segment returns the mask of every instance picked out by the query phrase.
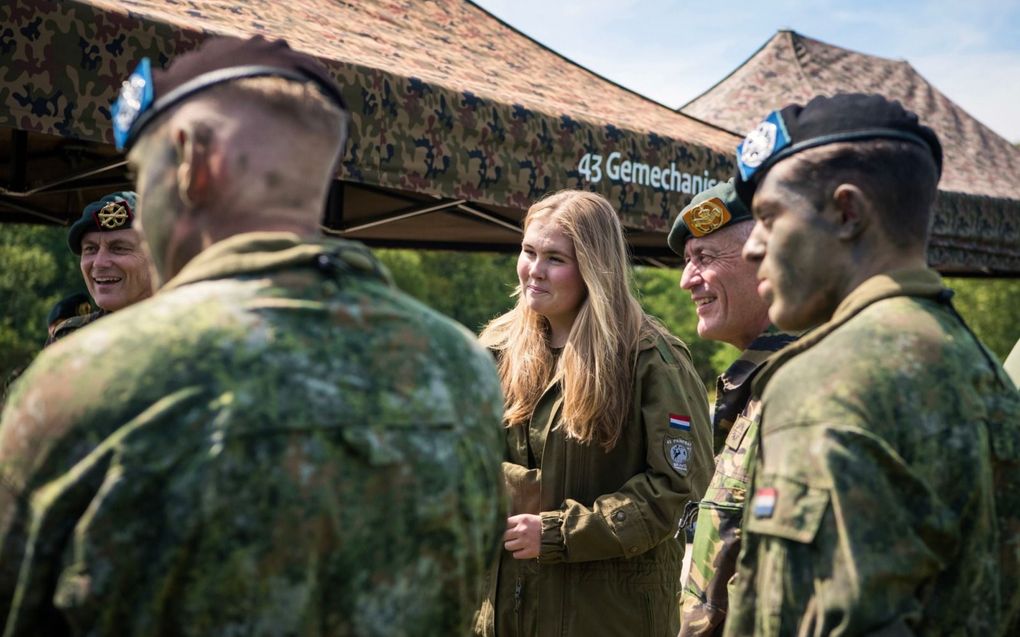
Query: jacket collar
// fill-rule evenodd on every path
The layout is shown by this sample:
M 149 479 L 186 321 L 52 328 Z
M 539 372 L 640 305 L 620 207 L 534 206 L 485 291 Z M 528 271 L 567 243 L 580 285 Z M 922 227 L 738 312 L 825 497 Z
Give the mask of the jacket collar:
M 293 233 L 281 232 L 252 232 L 233 236 L 216 243 L 199 254 L 184 266 L 180 272 L 163 286 L 161 292 L 197 282 L 275 270 L 301 264 L 312 265 L 321 256 L 331 263 L 341 261 L 352 269 L 366 273 L 373 273 L 388 281 L 383 269 L 367 249 L 359 243 L 338 239 L 329 239 L 318 237 L 303 237 Z
M 722 423 L 732 423 L 744 409 L 748 401 L 751 390 L 750 381 L 764 364 L 768 358 L 797 338 L 797 334 L 783 331 L 770 324 L 760 335 L 756 337 L 732 364 L 716 380 L 716 401 L 713 413 L 713 421 L 716 431 L 723 430 Z
M 935 271 L 927 268 L 897 270 L 877 275 L 866 280 L 848 294 L 839 304 L 829 320 L 806 333 L 801 338 L 767 361 L 755 378 L 752 390 L 755 395 L 760 396 L 771 375 L 790 359 L 814 346 L 830 334 L 869 306 L 881 300 L 901 296 L 936 298 L 948 297 L 951 292 L 943 286 L 941 277 Z

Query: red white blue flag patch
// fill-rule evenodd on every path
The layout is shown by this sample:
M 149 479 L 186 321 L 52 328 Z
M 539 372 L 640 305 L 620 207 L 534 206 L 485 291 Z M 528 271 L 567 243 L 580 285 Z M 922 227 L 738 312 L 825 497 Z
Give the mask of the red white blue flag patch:
M 690 431 L 691 427 L 691 422 L 689 417 L 687 416 L 670 413 L 669 416 L 669 424 L 670 428 L 686 431 Z
M 752 505 L 753 514 L 757 518 L 770 518 L 773 514 L 778 494 L 776 488 L 757 488 Z

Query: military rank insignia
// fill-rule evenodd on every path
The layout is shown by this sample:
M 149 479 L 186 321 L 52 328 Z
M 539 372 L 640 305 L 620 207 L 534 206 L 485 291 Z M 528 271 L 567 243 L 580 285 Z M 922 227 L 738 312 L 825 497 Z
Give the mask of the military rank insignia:
M 94 213 L 97 226 L 102 230 L 116 230 L 130 225 L 132 218 L 131 212 L 126 202 L 118 201 L 108 203 Z
M 778 495 L 776 488 L 764 487 L 756 490 L 752 505 L 752 511 L 755 518 L 769 518 L 773 515 Z
M 681 476 L 686 476 L 688 472 L 689 468 L 690 457 L 692 452 L 692 445 L 691 441 L 683 438 L 676 438 L 666 437 L 664 440 L 665 452 L 666 458 L 672 468 Z
M 693 236 L 699 238 L 711 233 L 728 223 L 731 219 L 730 213 L 720 198 L 714 197 L 688 209 L 683 214 L 683 221 Z

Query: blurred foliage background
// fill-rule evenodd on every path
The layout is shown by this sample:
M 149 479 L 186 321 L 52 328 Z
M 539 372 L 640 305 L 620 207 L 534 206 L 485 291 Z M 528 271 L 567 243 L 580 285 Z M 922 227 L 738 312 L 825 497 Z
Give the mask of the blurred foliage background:
M 85 289 L 75 256 L 67 249 L 65 228 L 11 224 L 1 224 L 0 229 L 0 379 L 6 379 L 32 361 L 46 339 L 45 319 L 51 307 L 60 299 Z M 513 305 L 511 294 L 516 283 L 516 255 L 430 251 L 375 250 L 402 289 L 476 332 L 489 320 Z M 714 390 L 714 379 L 739 353 L 731 346 L 699 339 L 696 333 L 696 314 L 687 294 L 678 288 L 679 270 L 638 267 L 634 273 L 635 288 L 644 307 L 690 346 L 699 373 L 710 391 Z M 959 312 L 1002 362 L 1020 337 L 1020 279 L 976 279 L 950 278 L 946 283 L 957 292 L 953 300 Z

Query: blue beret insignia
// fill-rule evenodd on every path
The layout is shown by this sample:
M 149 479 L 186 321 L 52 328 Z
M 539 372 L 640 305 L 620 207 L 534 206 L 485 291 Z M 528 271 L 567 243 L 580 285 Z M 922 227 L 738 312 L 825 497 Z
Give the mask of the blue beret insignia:
M 111 110 L 115 143 L 118 150 L 124 150 L 132 128 L 141 115 L 150 108 L 154 100 L 154 93 L 150 60 L 146 57 L 141 60 L 135 70 L 123 84 L 118 97 Z
M 737 163 L 742 178 L 746 181 L 773 155 L 790 144 L 790 137 L 780 112 L 774 110 L 737 146 Z

